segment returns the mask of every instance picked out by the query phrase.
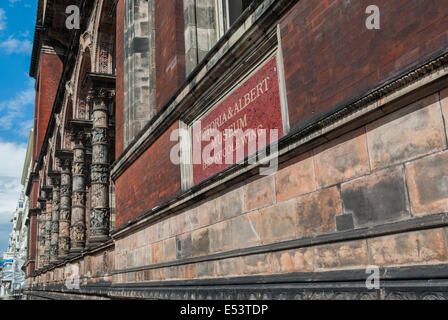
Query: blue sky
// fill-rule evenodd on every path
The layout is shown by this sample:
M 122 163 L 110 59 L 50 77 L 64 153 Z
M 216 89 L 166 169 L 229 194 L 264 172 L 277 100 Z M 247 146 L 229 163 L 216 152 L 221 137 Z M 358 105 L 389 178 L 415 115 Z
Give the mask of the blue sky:
M 29 71 L 37 7 L 37 0 L 0 0 L 0 7 L 0 140 L 0 255 L 7 247 L 9 234 L 12 228 L 10 221 L 16 208 L 20 193 L 23 187 L 20 183 L 29 131 L 32 127 L 34 114 L 34 79 L 29 77 Z

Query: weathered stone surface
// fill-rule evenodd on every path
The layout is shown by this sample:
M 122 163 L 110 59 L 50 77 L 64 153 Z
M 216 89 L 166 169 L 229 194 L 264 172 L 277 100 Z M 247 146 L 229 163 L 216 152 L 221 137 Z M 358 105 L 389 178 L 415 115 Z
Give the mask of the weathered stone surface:
M 209 229 L 207 228 L 202 228 L 192 232 L 191 236 L 192 242 L 192 247 L 191 251 L 193 256 L 207 255 L 210 251 L 210 244 Z
M 233 258 L 221 260 L 216 261 L 216 275 L 221 277 L 236 276 L 241 275 L 242 271 L 242 262 L 241 257 L 236 257 L 238 258 Z
M 316 168 L 316 175 L 319 186 L 324 187 L 347 181 L 354 178 L 367 174 L 370 170 L 367 148 L 367 142 L 364 128 L 360 128 L 315 149 L 314 152 L 314 157 Z
M 231 221 L 225 221 L 218 223 L 209 227 L 210 241 L 210 248 L 211 252 L 216 252 L 227 251 L 232 249 L 233 236 L 231 226 Z
M 314 259 L 315 269 L 336 269 L 354 267 L 361 267 L 368 264 L 367 244 L 366 240 L 357 240 L 348 242 L 325 245 L 316 247 L 314 250 Z
M 337 230 L 340 231 L 352 230 L 354 227 L 353 214 L 349 213 L 350 214 L 345 214 L 337 215 L 336 218 L 336 222 Z
M 341 191 L 345 213 L 352 213 L 354 218 L 355 227 L 371 224 L 383 223 L 387 221 L 391 221 L 404 218 L 409 216 L 406 191 L 405 186 L 402 166 L 389 169 L 383 170 L 369 176 L 360 178 L 344 184 L 341 187 Z
M 213 261 L 207 261 L 203 262 L 200 262 L 196 264 L 196 273 L 198 278 L 209 278 L 214 277 L 215 273 L 215 262 Z
M 243 192 L 238 189 L 233 191 L 226 194 L 219 198 L 219 205 L 221 216 L 221 220 L 225 220 L 236 216 L 241 214 L 244 210 L 243 201 Z
M 245 256 L 241 259 L 243 259 L 243 273 L 248 275 L 255 274 L 261 274 L 270 273 L 272 269 L 270 264 L 269 262 L 269 258 L 268 254 L 257 254 L 255 255 Z
M 285 202 L 260 210 L 261 218 L 261 235 L 262 243 L 264 244 L 276 242 L 284 240 L 288 240 L 296 238 L 297 223 L 296 202 L 294 199 L 289 201 Z
M 163 241 L 163 251 L 164 259 L 163 257 L 164 262 L 172 261 L 176 259 L 176 252 L 177 254 L 176 245 L 176 239 L 174 238 L 170 238 L 168 239 Z
M 172 236 L 176 236 L 192 230 L 192 224 L 186 211 L 175 216 L 170 219 L 170 228 L 171 226 L 170 235 Z
M 232 225 L 233 241 L 233 245 L 234 249 L 245 248 L 261 244 L 261 216 L 259 211 L 253 211 L 249 213 L 242 215 L 231 220 Z
M 187 279 L 191 279 L 196 278 L 196 264 L 188 264 L 190 265 L 181 266 L 181 272 L 182 278 Z
M 163 242 L 161 241 L 153 244 L 152 245 L 152 263 L 154 263 L 154 264 L 163 262 Z
M 429 153 L 443 150 L 446 146 L 446 138 L 438 100 L 437 93 L 414 103 L 407 107 L 376 121 L 371 124 L 367 125 L 367 139 L 371 165 L 372 169 L 382 168 L 407 161 Z
M 302 272 L 308 272 L 313 271 L 313 250 L 309 248 L 302 248 L 298 249 L 278 252 L 274 252 L 270 254 L 270 258 L 272 267 L 272 272 L 275 273 Z
M 220 216 L 220 209 L 218 208 L 217 199 L 213 199 L 206 202 L 199 206 L 198 211 L 199 219 L 199 223 L 200 227 L 209 226 L 207 225 L 213 224 L 221 220 Z
M 414 161 L 406 166 L 406 175 L 412 211 L 413 213 L 418 214 L 441 212 L 448 212 L 448 151 L 438 154 Z
M 191 234 L 184 234 L 176 237 L 176 255 L 177 259 L 183 259 L 187 258 L 191 256 L 191 249 L 192 245 Z
M 324 189 L 308 195 L 303 196 L 297 199 L 297 211 L 298 237 L 304 237 L 319 233 L 323 233 L 336 231 L 336 223 L 335 216 L 342 212 L 342 203 L 340 197 L 339 191 L 337 187 L 326 189 Z
M 317 183 L 316 181 L 312 153 L 307 153 L 286 163 L 282 167 L 275 175 L 276 181 L 277 201 L 280 202 L 308 193 L 315 191 L 317 187 Z
M 146 228 L 146 239 L 148 244 L 149 244 L 153 243 L 157 241 L 158 237 L 157 225 L 155 224 Z
M 446 135 L 448 139 L 448 88 L 443 90 L 440 93 L 440 99 L 443 117 L 444 117 L 446 134 Z
M 162 240 L 167 239 L 170 235 L 170 220 L 168 219 L 166 219 L 158 223 L 157 224 L 158 240 Z
M 370 239 L 368 241 L 369 246 L 371 263 L 380 266 L 385 266 L 409 264 L 414 264 L 435 263 L 446 262 L 448 258 L 445 234 L 443 229 L 433 229 L 409 233 L 388 236 Z
M 245 206 L 246 210 L 251 210 L 267 206 L 273 204 L 275 200 L 275 185 L 274 176 L 267 176 L 252 182 L 245 186 L 244 185 Z
M 185 213 L 186 217 L 186 222 L 189 226 L 189 230 L 195 230 L 201 227 L 199 216 L 199 209 L 200 208 L 196 207 L 189 210 Z

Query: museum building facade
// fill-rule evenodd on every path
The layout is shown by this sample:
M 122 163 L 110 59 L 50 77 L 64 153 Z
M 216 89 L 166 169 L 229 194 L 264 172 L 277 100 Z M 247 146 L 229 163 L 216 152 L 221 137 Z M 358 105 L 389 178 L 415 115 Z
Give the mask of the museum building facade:
M 315 0 L 39 0 L 30 75 L 37 79 L 31 176 L 25 188 L 30 200 L 25 299 L 402 299 L 448 299 L 448 13 L 439 0 L 377 0 L 373 12 L 369 1 Z M 68 6 L 79 7 L 80 28 L 67 28 Z M 380 288 L 366 286 L 366 280 L 374 268 L 379 268 Z M 376 20 L 377 25 L 369 28 L 369 21 Z

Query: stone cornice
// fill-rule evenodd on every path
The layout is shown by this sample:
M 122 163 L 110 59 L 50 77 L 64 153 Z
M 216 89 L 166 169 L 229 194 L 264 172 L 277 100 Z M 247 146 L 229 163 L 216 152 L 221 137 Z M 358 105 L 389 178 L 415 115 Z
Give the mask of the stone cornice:
M 33 171 L 31 173 L 30 171 L 30 176 L 25 187 L 25 195 L 29 197 L 31 192 L 31 187 L 32 189 L 33 182 L 37 181 L 39 177 L 37 173 Z

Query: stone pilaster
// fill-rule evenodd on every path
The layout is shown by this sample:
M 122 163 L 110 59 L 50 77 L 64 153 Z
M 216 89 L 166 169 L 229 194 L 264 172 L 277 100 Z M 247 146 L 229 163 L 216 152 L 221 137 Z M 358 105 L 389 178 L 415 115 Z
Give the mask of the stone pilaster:
M 37 268 L 39 270 L 43 268 L 44 255 L 45 243 L 45 215 L 46 201 L 44 195 L 46 194 L 43 192 L 41 192 L 41 196 L 38 200 L 39 206 L 37 216 L 38 227 L 37 228 L 37 245 L 36 243 L 37 248 L 36 252 Z
M 70 238 L 70 242 L 71 246 L 70 251 L 71 254 L 77 254 L 84 250 L 86 242 L 86 226 L 85 222 L 86 200 L 86 160 L 85 137 L 85 133 L 79 133 L 74 135 L 75 139 L 75 145 L 73 149 L 72 178 L 73 176 L 72 187 L 72 202 L 71 215 Z
M 89 243 L 100 243 L 106 241 L 109 237 L 110 210 L 109 203 L 109 145 L 108 122 L 108 109 L 113 102 L 114 94 L 114 90 L 100 89 L 90 90 L 89 100 L 92 105 L 93 114 L 92 145 L 91 187 L 92 191 L 90 218 L 90 228 Z
M 45 186 L 44 188 L 46 196 L 45 209 L 45 222 L 44 247 L 43 266 L 44 268 L 49 266 L 50 264 L 50 258 L 51 236 L 52 214 L 52 190 L 51 186 Z
M 70 251 L 70 235 L 71 213 L 71 196 L 72 184 L 71 173 L 72 153 L 68 154 L 71 158 L 60 156 L 61 177 L 60 198 L 59 228 L 58 247 L 58 256 L 59 260 L 63 260 L 69 257 Z
M 53 188 L 52 191 L 52 205 L 51 228 L 51 232 L 50 255 L 50 263 L 54 263 L 58 262 L 58 254 L 59 230 L 60 208 L 60 173 L 56 172 L 50 173 Z

